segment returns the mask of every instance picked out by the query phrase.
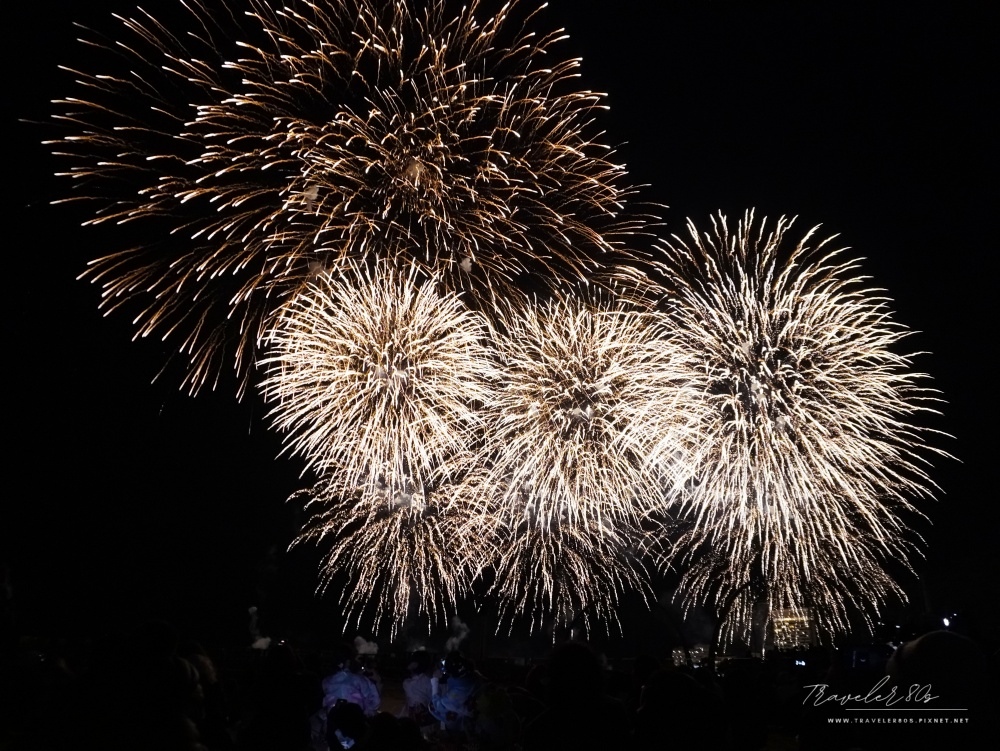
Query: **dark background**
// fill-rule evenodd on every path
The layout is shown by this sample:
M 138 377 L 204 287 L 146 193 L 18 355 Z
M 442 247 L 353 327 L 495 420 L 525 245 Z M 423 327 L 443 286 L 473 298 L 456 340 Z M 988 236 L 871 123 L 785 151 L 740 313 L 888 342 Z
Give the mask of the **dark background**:
M 930 475 L 941 487 L 938 502 L 926 504 L 926 560 L 914 562 L 918 576 L 906 581 L 914 611 L 957 612 L 967 631 L 982 636 L 998 634 L 988 616 L 997 590 L 995 467 L 996 245 L 996 31 L 986 12 L 956 3 L 753 2 L 667 2 L 650 12 L 643 3 L 554 1 L 540 17 L 540 30 L 563 26 L 571 36 L 561 54 L 583 57 L 583 87 L 608 92 L 609 112 L 601 124 L 648 201 L 664 204 L 665 232 L 682 233 L 686 216 L 702 222 L 720 208 L 734 221 L 749 207 L 761 216 L 797 215 L 799 232 L 819 224 L 865 260 L 864 269 L 893 297 L 898 320 L 916 331 L 908 348 L 929 353 L 916 361 L 948 401 L 933 427 L 955 436 L 937 443 L 961 461 L 938 460 Z M 89 259 L 104 252 L 102 232 L 77 227 L 84 214 L 48 203 L 67 194 L 69 182 L 51 177 L 61 167 L 40 142 L 56 132 L 44 123 L 56 109 L 48 101 L 70 92 L 70 80 L 56 64 L 87 59 L 75 41 L 71 21 L 113 30 L 111 11 L 130 12 L 129 2 L 14 2 L 5 12 L 5 125 L 8 166 L 4 203 L 6 460 L 8 478 L 0 515 L 0 558 L 8 563 L 21 631 L 44 633 L 87 632 L 106 622 L 158 614 L 210 638 L 246 640 L 246 607 L 258 604 L 274 628 L 337 628 L 336 607 L 313 596 L 316 557 L 308 551 L 285 554 L 297 521 L 285 498 L 302 485 L 298 463 L 277 457 L 281 440 L 267 430 L 263 407 L 253 394 L 238 404 L 227 386 L 192 398 L 178 391 L 179 373 L 169 370 L 153 383 L 170 350 L 159 342 L 132 342 L 128 316 L 100 317 L 98 287 L 74 280 Z M 655 617 L 623 607 L 625 642 L 656 630 Z M 154 0 L 143 5 L 154 13 L 173 4 Z

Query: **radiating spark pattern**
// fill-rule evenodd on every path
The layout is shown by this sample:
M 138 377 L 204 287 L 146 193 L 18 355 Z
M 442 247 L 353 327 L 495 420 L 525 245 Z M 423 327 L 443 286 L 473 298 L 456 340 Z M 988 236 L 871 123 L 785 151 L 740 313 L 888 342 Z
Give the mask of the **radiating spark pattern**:
M 273 406 L 274 424 L 287 433 L 289 450 L 305 457 L 310 468 L 327 479 L 306 493 L 317 520 L 304 537 L 326 537 L 332 550 L 325 565 L 328 581 L 341 569 L 364 585 L 350 597 L 380 590 L 377 617 L 398 624 L 410 611 L 413 596 L 434 619 L 466 587 L 468 572 L 487 574 L 506 614 L 528 609 L 535 627 L 548 611 L 560 626 L 578 617 L 615 623 L 614 605 L 625 590 L 647 592 L 645 570 L 624 550 L 646 510 L 664 506 L 663 466 L 648 462 L 651 452 L 673 438 L 679 452 L 693 413 L 678 408 L 685 394 L 679 355 L 659 333 L 657 316 L 597 298 L 587 301 L 568 295 L 543 303 L 513 304 L 487 329 L 486 319 L 465 307 L 456 293 L 444 292 L 412 265 L 404 272 L 385 262 L 372 271 L 351 266 L 340 272 L 322 271 L 286 307 L 268 342 L 264 396 Z M 449 498 L 447 516 L 429 512 L 428 487 L 434 486 L 436 498 Z M 445 542 L 439 526 L 446 517 L 453 540 Z M 440 584 L 443 599 L 435 600 L 431 590 Z M 388 564 L 402 567 L 391 575 L 383 569 Z M 352 612 L 364 603 L 348 600 Z
M 550 612 L 561 625 L 592 614 L 610 622 L 625 589 L 647 592 L 646 571 L 631 552 L 639 546 L 660 566 L 682 565 L 686 603 L 713 602 L 735 638 L 756 601 L 792 611 L 810 608 L 829 633 L 846 627 L 849 601 L 838 593 L 848 570 L 856 587 L 851 596 L 864 616 L 900 591 L 884 564 L 911 556 L 904 516 L 930 495 L 928 431 L 914 421 L 934 408 L 936 396 L 897 348 L 909 332 L 894 321 L 884 294 L 867 287 L 857 264 L 807 237 L 787 244 L 790 221 L 756 225 L 749 213 L 733 234 L 720 216 L 709 233 L 671 239 L 662 249 L 663 302 L 652 306 L 640 259 L 623 245 L 650 221 L 626 205 L 635 192 L 594 126 L 603 96 L 576 87 L 579 60 L 558 59 L 561 31 L 536 35 L 537 14 L 515 0 L 488 18 L 477 0 L 454 10 L 445 0 L 286 0 L 180 0 L 168 23 L 138 9 L 115 39 L 89 34 L 89 52 L 105 56 L 93 71 L 75 71 L 76 92 L 57 103 L 63 136 L 53 143 L 80 198 L 97 207 L 88 224 L 120 224 L 125 248 L 94 259 L 84 276 L 103 285 L 103 309 L 132 308 L 138 336 L 169 336 L 189 363 L 184 385 L 192 391 L 214 383 L 232 359 L 243 392 L 253 367 L 262 363 L 273 422 L 318 480 L 304 495 L 316 516 L 301 538 L 329 544 L 324 584 L 343 572 L 362 584 L 341 597 L 358 618 L 372 592 L 377 619 L 398 624 L 413 608 L 439 620 L 478 574 L 490 575 L 504 614 L 527 610 L 535 627 Z M 650 529 L 676 516 L 685 532 L 650 542 Z M 519 302 L 522 286 L 547 290 L 544 302 Z
M 777 611 L 809 616 L 819 636 L 830 637 L 863 629 L 874 632 L 874 617 L 888 603 L 906 602 L 905 593 L 886 568 L 893 567 L 905 570 L 915 550 L 911 542 L 902 538 L 883 547 L 873 546 L 864 533 L 840 533 L 837 539 L 817 537 L 811 528 L 805 537 L 769 550 L 770 558 L 765 562 L 763 546 L 756 557 L 734 557 L 728 544 L 712 541 L 711 533 L 689 532 L 674 542 L 673 547 L 682 560 L 673 562 L 682 573 L 677 592 L 685 609 L 707 604 L 715 606 L 720 619 L 720 636 L 723 643 L 738 641 L 751 644 L 755 610 L 762 606 L 769 621 Z
M 592 125 L 603 96 L 575 88 L 579 60 L 560 60 L 555 50 L 563 32 L 535 34 L 536 16 L 515 1 L 485 20 L 476 0 L 451 12 L 444 1 L 335 0 L 329 2 L 188 0 L 164 24 L 143 11 L 124 19 L 121 39 L 88 41 L 89 54 L 107 53 L 104 71 L 76 71 L 77 93 L 58 102 L 68 133 L 54 143 L 82 197 L 98 202 L 91 224 L 136 222 L 144 228 L 134 247 L 97 258 L 85 275 L 104 286 L 104 307 L 135 306 L 137 335 L 181 336 L 179 351 L 191 359 L 185 383 L 193 392 L 217 378 L 225 358 L 232 357 L 244 380 L 276 310 L 318 267 L 378 256 L 407 255 L 433 271 L 449 270 L 453 284 L 489 290 L 523 273 L 544 271 L 543 279 L 584 275 L 646 221 L 622 213 L 631 189 Z
M 565 294 L 542 302 L 513 306 L 509 315 L 503 315 L 496 343 L 503 383 L 490 409 L 488 442 L 491 454 L 491 487 L 497 490 L 499 504 L 517 525 L 523 517 L 540 530 L 563 526 L 595 530 L 634 527 L 650 508 L 663 506 L 663 468 L 675 466 L 665 461 L 655 465 L 648 460 L 654 449 L 671 458 L 689 447 L 696 421 L 687 389 L 685 355 L 660 333 L 656 314 L 631 310 L 619 304 Z
M 416 268 L 400 269 L 389 262 L 368 269 L 350 265 L 340 271 L 320 271 L 302 292 L 288 303 L 268 340 L 269 356 L 262 362 L 267 374 L 262 386 L 265 399 L 271 403 L 274 426 L 287 433 L 288 450 L 305 458 L 308 467 L 318 474 L 337 472 L 340 487 L 365 492 L 381 487 L 391 493 L 404 492 L 410 483 L 420 487 L 447 472 L 455 456 L 462 456 L 479 443 L 485 427 L 477 407 L 493 398 L 493 365 L 487 349 L 485 320 L 465 307 L 456 293 L 442 293 L 434 280 L 422 280 Z
M 766 587 L 767 598 L 783 607 L 800 607 L 805 600 L 822 610 L 820 621 L 835 630 L 844 623 L 843 577 L 850 576 L 863 588 L 861 608 L 899 590 L 882 568 L 882 562 L 904 556 L 908 531 L 902 514 L 914 512 L 913 500 L 931 497 L 934 486 L 926 473 L 928 454 L 928 430 L 913 423 L 916 416 L 935 410 L 936 392 L 922 385 L 926 377 L 911 370 L 912 356 L 895 352 L 909 331 L 892 319 L 888 300 L 859 276 L 858 263 L 826 248 L 829 240 L 813 243 L 813 230 L 796 243 L 786 237 L 792 221 L 781 219 L 771 228 L 748 213 L 733 234 L 721 215 L 706 234 L 689 225 L 690 239 L 674 238 L 663 247 L 664 274 L 671 292 L 667 303 L 677 343 L 701 359 L 693 384 L 703 400 L 700 458 L 694 475 L 677 496 L 677 507 L 695 529 L 686 544 L 717 549 L 716 558 L 696 561 L 686 575 L 689 604 L 710 596 L 721 610 L 731 597 L 743 602 L 754 587 Z
M 369 620 L 376 625 L 388 624 L 391 639 L 409 616 L 423 616 L 429 626 L 444 623 L 455 611 L 457 599 L 466 594 L 475 573 L 473 566 L 492 555 L 491 540 L 468 523 L 467 511 L 483 472 L 472 465 L 462 478 L 418 486 L 412 482 L 391 492 L 383 486 L 352 490 L 333 474 L 325 476 L 310 489 L 296 495 L 304 499 L 311 519 L 293 544 L 313 542 L 324 549 L 319 589 L 338 595 L 348 620 Z
M 580 625 L 589 633 L 595 621 L 605 625 L 616 624 L 620 627 L 618 604 L 625 593 L 637 593 L 649 603 L 651 594 L 646 569 L 628 547 L 628 538 L 620 538 L 606 529 L 598 529 L 592 522 L 546 529 L 525 521 L 516 527 L 501 531 L 493 563 L 494 577 L 491 593 L 498 602 L 501 620 L 512 629 L 516 618 L 528 618 L 532 631 L 546 625 L 562 628 Z
M 666 490 L 687 474 L 686 456 L 694 440 L 695 412 L 684 407 L 693 401 L 686 392 L 688 359 L 664 334 L 662 316 L 605 295 L 569 289 L 543 300 L 521 300 L 499 309 L 495 342 L 501 384 L 495 399 L 487 405 L 489 479 L 472 518 L 495 538 L 499 556 L 490 562 L 491 592 L 499 604 L 502 621 L 512 626 L 518 617 L 528 618 L 531 628 L 581 626 L 589 631 L 593 621 L 620 625 L 616 608 L 625 591 L 649 596 L 648 572 L 631 549 L 646 516 L 665 507 Z

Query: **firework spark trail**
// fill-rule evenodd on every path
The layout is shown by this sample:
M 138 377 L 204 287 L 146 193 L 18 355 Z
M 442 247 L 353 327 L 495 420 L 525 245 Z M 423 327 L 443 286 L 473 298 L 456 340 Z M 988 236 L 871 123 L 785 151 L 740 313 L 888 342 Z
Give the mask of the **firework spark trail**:
M 387 622 L 393 634 L 410 615 L 424 615 L 429 625 L 445 621 L 469 586 L 478 565 L 491 557 L 491 539 L 468 525 L 485 472 L 479 451 L 485 427 L 478 409 L 494 397 L 494 364 L 486 347 L 488 330 L 484 318 L 466 308 L 456 292 L 442 292 L 436 279 L 425 279 L 418 266 L 381 262 L 364 268 L 352 263 L 337 271 L 321 271 L 287 304 L 266 343 L 264 394 L 275 426 L 286 433 L 286 449 L 301 456 L 318 479 L 312 488 L 297 493 L 311 517 L 295 544 L 312 541 L 325 548 L 319 589 L 342 587 L 340 598 L 348 619 L 370 615 L 376 627 Z
M 674 568 L 682 574 L 675 594 L 685 611 L 708 605 L 720 619 L 720 641 L 752 643 L 756 607 L 764 603 L 769 620 L 779 611 L 809 617 L 819 636 L 830 637 L 864 628 L 873 633 L 876 615 L 889 603 L 905 603 L 907 596 L 888 569 L 907 570 L 914 555 L 919 553 L 913 541 L 901 537 L 887 546 L 873 546 L 865 530 L 839 531 L 836 537 L 818 537 L 816 528 L 806 529 L 804 536 L 770 548 L 768 562 L 763 561 L 765 550 L 759 545 L 755 556 L 734 556 L 729 544 L 712 531 L 676 521 L 647 536 L 644 554 L 656 566 Z
M 184 383 L 192 392 L 214 382 L 233 358 L 242 390 L 267 343 L 265 395 L 289 447 L 321 479 L 311 492 L 321 519 L 307 536 L 328 537 L 337 523 L 366 519 L 351 539 L 402 556 L 418 539 L 435 540 L 439 517 L 411 505 L 425 498 L 481 469 L 490 475 L 468 486 L 461 512 L 524 534 L 512 542 L 499 570 L 544 572 L 519 601 L 505 578 L 506 602 L 547 602 L 560 612 L 616 594 L 642 578 L 616 551 L 620 540 L 643 541 L 668 492 L 693 530 L 683 545 L 722 549 L 729 574 L 693 561 L 687 579 L 693 596 L 740 601 L 763 579 L 772 600 L 797 607 L 796 591 L 817 601 L 848 563 L 871 573 L 873 602 L 897 590 L 881 562 L 907 556 L 905 514 L 930 495 L 928 431 L 912 422 L 935 407 L 936 395 L 893 349 L 907 336 L 879 291 L 866 288 L 856 264 L 805 240 L 784 252 L 785 219 L 769 232 L 748 215 L 733 236 L 720 218 L 711 233 L 671 241 L 662 249 L 667 318 L 555 293 L 550 303 L 494 311 L 505 387 L 495 389 L 495 359 L 485 350 L 485 323 L 446 290 L 474 290 L 468 305 L 494 304 L 528 277 L 554 289 L 586 277 L 603 285 L 642 283 L 621 243 L 649 220 L 626 209 L 633 191 L 594 126 L 603 96 L 575 87 L 579 61 L 557 59 L 562 32 L 534 35 L 535 14 L 516 1 L 480 22 L 478 1 L 450 15 L 443 0 L 414 9 L 407 2 L 264 0 L 181 0 L 182 16 L 165 25 L 143 11 L 121 21 L 123 36 L 88 42 L 90 53 L 104 55 L 99 72 L 76 71 L 76 92 L 57 103 L 64 135 L 53 143 L 80 198 L 98 207 L 89 223 L 134 225 L 134 245 L 92 261 L 84 276 L 103 285 L 103 309 L 132 308 L 138 336 L 172 337 L 189 363 Z M 335 542 L 327 573 L 340 567 L 374 577 L 374 558 L 347 559 L 349 544 Z M 431 611 L 455 600 L 461 581 L 437 601 L 422 584 L 406 590 Z M 401 579 L 432 581 L 432 561 L 423 559 Z M 399 613 L 403 604 L 383 592 L 379 613 Z M 588 580 L 582 561 L 588 554 L 603 561 Z M 844 621 L 839 602 L 823 616 L 835 627 Z M 586 596 L 565 599 L 575 586 Z
M 792 222 L 782 219 L 770 230 L 748 213 L 732 235 L 723 216 L 713 220 L 713 232 L 701 234 L 692 224 L 688 241 L 675 237 L 663 247 L 664 277 L 671 293 L 667 303 L 677 344 L 702 360 L 693 384 L 704 400 L 701 457 L 695 476 L 677 497 L 677 509 L 695 528 L 687 543 L 719 547 L 726 569 L 721 574 L 697 565 L 687 574 L 690 603 L 713 592 L 717 605 L 743 589 L 750 576 L 762 579 L 777 599 L 801 604 L 794 591 L 810 592 L 813 604 L 827 597 L 820 620 L 837 628 L 844 622 L 837 584 L 849 564 L 873 576 L 868 601 L 876 603 L 898 588 L 881 569 L 881 562 L 903 556 L 908 533 L 903 514 L 917 512 L 912 501 L 931 498 L 934 487 L 926 472 L 930 454 L 947 455 L 927 444 L 930 431 L 911 422 L 918 415 L 935 411 L 936 392 L 921 385 L 927 377 L 911 371 L 912 356 L 893 352 L 909 332 L 891 318 L 888 300 L 858 275 L 858 264 L 824 248 L 830 240 L 812 244 L 813 231 L 789 247 L 786 234 Z
M 501 619 L 512 627 L 516 615 L 525 614 L 534 630 L 550 619 L 556 627 L 568 626 L 580 619 L 589 631 L 593 619 L 607 626 L 618 623 L 617 604 L 626 590 L 649 598 L 648 572 L 631 549 L 646 516 L 663 510 L 667 489 L 688 476 L 684 459 L 696 438 L 695 400 L 687 391 L 685 373 L 692 363 L 664 334 L 661 316 L 606 295 L 570 289 L 543 300 L 519 299 L 497 309 L 494 340 L 501 386 L 486 406 L 488 473 L 477 507 L 470 510 L 469 520 L 492 537 L 498 556 L 488 562 L 491 591 L 499 603 Z
M 846 540 L 847 554 L 841 553 L 846 541 L 838 540 L 835 545 L 811 539 L 809 552 L 801 551 L 801 546 L 778 549 L 773 553 L 776 559 L 764 573 L 758 562 L 709 555 L 692 560 L 684 570 L 678 589 L 682 594 L 682 603 L 688 607 L 698 604 L 713 603 L 719 605 L 723 620 L 721 634 L 723 642 L 742 641 L 750 643 L 754 607 L 762 601 L 770 618 L 780 611 L 810 616 L 818 634 L 827 637 L 857 631 L 860 626 L 874 633 L 875 617 L 888 602 L 906 602 L 906 597 L 901 587 L 885 569 L 886 561 L 883 556 L 874 554 L 862 539 Z M 820 562 L 805 573 L 800 559 L 803 555 L 818 558 Z M 912 553 L 911 549 L 901 545 L 896 554 L 902 557 Z
M 501 624 L 506 622 L 511 630 L 517 617 L 528 617 L 532 632 L 548 623 L 557 629 L 580 624 L 589 633 L 593 621 L 620 627 L 618 605 L 623 593 L 638 593 L 648 604 L 651 596 L 647 570 L 629 549 L 627 540 L 591 523 L 547 529 L 526 522 L 515 528 L 496 529 L 498 543 L 491 561 L 493 581 L 490 592 L 497 600 Z
M 533 627 L 550 608 L 559 624 L 569 624 L 577 614 L 612 624 L 614 604 L 625 589 L 647 592 L 645 569 L 626 553 L 626 542 L 649 508 L 662 506 L 664 471 L 646 458 L 674 435 L 678 452 L 692 418 L 690 410 L 672 409 L 685 399 L 680 356 L 658 332 L 658 317 L 610 302 L 586 301 L 568 295 L 542 303 L 508 306 L 502 320 L 493 322 L 491 348 L 485 319 L 464 307 L 456 293 L 443 292 L 414 265 L 402 271 L 385 262 L 373 271 L 352 266 L 339 273 L 323 271 L 286 306 L 269 340 L 263 389 L 276 426 L 287 434 L 288 447 L 325 479 L 306 494 L 317 517 L 302 539 L 327 538 L 333 548 L 324 566 L 327 583 L 342 569 L 364 585 L 350 597 L 380 590 L 376 615 L 399 624 L 414 594 L 433 619 L 466 588 L 467 576 L 490 570 L 503 613 L 529 608 Z M 437 511 L 428 517 L 428 487 L 450 487 L 457 481 L 461 490 L 435 491 L 446 498 L 452 545 L 442 551 Z M 344 603 L 357 612 L 364 603 L 349 599 Z M 398 573 L 385 574 L 385 565 L 400 566 Z M 444 590 L 438 601 L 431 590 L 439 584 Z
M 93 199 L 98 208 L 90 224 L 139 222 L 145 229 L 137 246 L 95 259 L 85 275 L 104 286 L 104 308 L 135 307 L 137 335 L 181 336 L 179 351 L 191 359 L 185 384 L 192 392 L 215 380 L 231 356 L 244 385 L 260 340 L 281 303 L 305 282 L 313 269 L 351 259 L 405 254 L 433 271 L 450 270 L 453 283 L 487 291 L 525 272 L 544 272 L 543 278 L 583 276 L 619 250 L 620 242 L 647 221 L 622 212 L 632 189 L 593 125 L 603 96 L 576 88 L 579 60 L 559 60 L 555 48 L 564 34 L 531 32 L 538 19 L 515 1 L 484 21 L 477 1 L 449 14 L 442 0 L 415 9 L 406 1 L 338 0 L 322 3 L 248 1 L 245 13 L 225 0 L 178 2 L 182 16 L 165 25 L 143 11 L 124 19 L 122 38 L 88 41 L 88 54 L 105 54 L 102 72 L 76 71 L 77 93 L 58 102 L 65 135 L 53 143 L 82 198 Z
M 468 510 L 484 474 L 469 457 L 465 457 L 466 472 L 460 480 L 447 480 L 392 491 L 374 486 L 360 490 L 346 486 L 335 473 L 323 476 L 313 487 L 297 494 L 291 500 L 304 500 L 311 519 L 292 544 L 299 545 L 311 542 L 325 548 L 319 587 L 321 591 L 340 589 L 339 599 L 348 620 L 370 618 L 377 631 L 380 624 L 388 623 L 391 639 L 408 617 L 423 616 L 429 626 L 444 623 L 455 612 L 457 600 L 467 593 L 478 566 L 483 560 L 495 558 L 491 539 L 468 523 Z
M 635 526 L 650 509 L 662 506 L 665 474 L 676 473 L 676 456 L 689 450 L 698 420 L 689 405 L 698 405 L 686 386 L 687 356 L 661 334 L 657 314 L 633 310 L 619 303 L 562 294 L 544 301 L 511 306 L 500 318 L 496 343 L 503 385 L 489 407 L 487 444 L 491 447 L 491 487 L 496 489 L 495 503 L 517 525 L 523 516 L 541 530 L 561 526 L 614 530 L 615 525 Z M 655 448 L 660 459 L 655 465 L 648 460 Z
M 477 407 L 493 398 L 495 374 L 487 346 L 487 329 L 484 319 L 464 306 L 456 293 L 440 293 L 434 280 L 421 280 L 417 268 L 399 269 L 388 261 L 368 270 L 350 264 L 342 272 L 322 271 L 285 308 L 267 342 L 269 356 L 261 362 L 267 373 L 262 388 L 275 426 L 286 434 L 287 449 L 306 460 L 307 467 L 318 474 L 337 472 L 343 488 L 363 490 L 384 486 L 392 492 L 409 484 L 423 487 L 480 442 L 485 425 Z

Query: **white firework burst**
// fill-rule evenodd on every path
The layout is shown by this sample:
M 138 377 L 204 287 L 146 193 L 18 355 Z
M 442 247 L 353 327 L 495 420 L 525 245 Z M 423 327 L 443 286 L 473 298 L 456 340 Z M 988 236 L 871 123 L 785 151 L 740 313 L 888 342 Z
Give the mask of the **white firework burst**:
M 376 631 L 387 623 L 391 639 L 408 617 L 423 617 L 428 626 L 445 623 L 455 613 L 458 600 L 467 593 L 482 560 L 493 557 L 492 540 L 467 522 L 483 473 L 469 454 L 441 476 L 462 474 L 461 479 L 445 479 L 421 485 L 411 482 L 391 490 L 385 487 L 351 488 L 343 483 L 336 472 L 322 477 L 314 486 L 293 496 L 292 501 L 305 499 L 310 520 L 292 544 L 314 543 L 323 550 L 319 590 L 335 596 L 344 607 L 346 619 L 371 621 Z
M 731 234 L 724 217 L 713 219 L 712 232 L 702 233 L 689 224 L 689 239 L 674 238 L 663 246 L 662 264 L 669 293 L 665 302 L 676 342 L 699 359 L 692 384 L 701 399 L 700 458 L 695 472 L 676 497 L 676 509 L 694 527 L 688 543 L 717 548 L 720 571 L 698 568 L 687 575 L 693 597 L 710 594 L 720 608 L 732 594 L 749 592 L 746 582 L 754 580 L 785 605 L 827 599 L 820 619 L 834 630 L 843 627 L 845 600 L 834 586 L 855 566 L 854 577 L 878 571 L 859 606 L 874 605 L 899 588 L 882 571 L 882 562 L 905 557 L 911 535 L 905 515 L 919 512 L 916 501 L 932 498 L 934 486 L 927 473 L 929 456 L 947 454 L 928 446 L 929 429 L 919 426 L 917 418 L 936 409 L 937 393 L 923 385 L 927 377 L 911 370 L 913 355 L 896 352 L 910 332 L 892 319 L 888 299 L 859 275 L 858 262 L 813 240 L 815 229 L 797 241 L 789 241 L 790 220 L 756 224 L 749 212 Z
M 663 507 L 664 491 L 683 471 L 697 421 L 686 379 L 687 357 L 664 335 L 656 313 L 631 309 L 619 302 L 559 294 L 546 301 L 513 306 L 500 318 L 496 343 L 502 382 L 489 411 L 487 438 L 495 503 L 515 526 L 525 519 L 543 531 L 563 527 L 624 533 L 652 510 Z
M 423 280 L 415 267 L 401 269 L 387 262 L 368 270 L 351 264 L 339 271 L 321 271 L 285 308 L 267 342 L 269 356 L 261 362 L 267 373 L 262 388 L 275 426 L 286 433 L 288 450 L 304 458 L 308 468 L 319 474 L 337 473 L 342 488 L 367 492 L 380 488 L 390 494 L 440 481 L 454 460 L 479 445 L 485 427 L 477 408 L 493 398 L 493 364 L 487 348 L 487 328 L 482 317 L 466 308 L 456 293 L 442 293 L 434 280 Z

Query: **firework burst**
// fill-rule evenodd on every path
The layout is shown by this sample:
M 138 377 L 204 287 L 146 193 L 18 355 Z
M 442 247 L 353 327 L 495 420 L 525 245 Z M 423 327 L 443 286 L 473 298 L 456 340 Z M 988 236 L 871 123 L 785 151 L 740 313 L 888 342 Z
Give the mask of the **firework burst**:
M 266 376 L 262 386 L 275 426 L 286 433 L 287 450 L 306 459 L 306 467 L 319 477 L 312 488 L 298 493 L 311 517 L 295 543 L 310 541 L 326 547 L 319 587 L 331 591 L 346 584 L 339 597 L 349 618 L 371 617 L 375 624 L 389 623 L 392 634 L 409 615 L 422 614 L 430 623 L 444 620 L 471 582 L 473 563 L 487 556 L 487 539 L 466 524 L 484 472 L 478 453 L 485 428 L 478 410 L 493 394 L 493 364 L 486 347 L 487 329 L 484 319 L 464 306 L 457 293 L 441 291 L 436 279 L 425 279 L 417 267 L 384 262 L 363 268 L 351 263 L 338 271 L 321 271 L 286 305 L 267 341 Z
M 580 624 L 589 630 L 593 618 L 607 625 L 617 623 L 617 603 L 626 590 L 648 596 L 647 572 L 631 549 L 646 517 L 663 509 L 667 490 L 683 475 L 696 421 L 684 375 L 688 360 L 662 333 L 663 320 L 655 313 L 601 294 L 561 291 L 544 301 L 526 300 L 503 307 L 496 323 L 495 345 L 500 386 L 486 410 L 488 479 L 470 518 L 493 537 L 498 556 L 489 562 L 491 590 L 500 604 L 501 619 L 513 624 L 515 614 L 524 614 L 536 629 L 548 620 L 558 627 Z
M 490 447 L 492 486 L 498 494 L 497 506 L 508 511 L 515 525 L 524 517 L 541 530 L 564 526 L 597 530 L 634 527 L 650 509 L 662 506 L 665 468 L 674 471 L 675 453 L 687 449 L 696 415 L 686 406 L 693 401 L 687 391 L 684 366 L 687 357 L 660 334 L 656 314 L 631 310 L 618 303 L 585 299 L 563 294 L 539 303 L 516 306 L 502 318 L 496 344 L 503 383 L 490 407 L 487 442 Z M 655 452 L 672 460 L 653 464 L 648 459 Z
M 341 272 L 320 272 L 304 291 L 289 302 L 268 339 L 269 357 L 261 362 L 267 373 L 262 386 L 275 426 L 286 433 L 289 451 L 305 458 L 308 468 L 319 474 L 335 472 L 347 494 L 381 488 L 392 494 L 446 479 L 455 457 L 463 456 L 480 443 L 484 425 L 476 407 L 493 399 L 493 365 L 486 346 L 487 329 L 483 318 L 467 309 L 455 293 L 440 293 L 433 279 L 422 281 L 415 267 L 401 270 L 386 262 L 371 270 L 349 265 Z
M 487 290 L 527 271 L 579 276 L 591 270 L 644 220 L 623 218 L 623 205 L 631 191 L 592 124 L 602 96 L 574 87 L 580 61 L 554 57 L 562 33 L 534 34 L 535 15 L 515 1 L 485 20 L 477 1 L 449 13 L 441 0 L 417 8 L 405 1 L 349 0 L 227 3 L 183 1 L 167 25 L 142 11 L 122 21 L 121 39 L 102 39 L 90 31 L 89 54 L 105 53 L 105 69 L 96 73 L 76 71 L 77 94 L 57 102 L 67 134 L 53 142 L 83 198 L 94 199 L 98 207 L 91 224 L 136 222 L 145 228 L 135 247 L 95 259 L 85 276 L 104 285 L 104 308 L 135 305 L 137 335 L 181 336 L 179 351 L 191 359 L 185 383 L 193 392 L 217 377 L 224 358 L 233 357 L 244 380 L 258 344 L 284 299 L 301 287 L 315 269 L 349 260 L 405 255 L 433 271 L 448 270 L 452 283 Z
M 468 511 L 483 474 L 466 455 L 467 473 L 459 480 L 432 481 L 419 486 L 411 482 L 392 490 L 382 486 L 359 489 L 347 486 L 334 474 L 325 476 L 311 488 L 293 496 L 292 501 L 305 499 L 310 520 L 292 545 L 311 542 L 325 548 L 319 590 L 338 593 L 348 619 L 370 619 L 376 627 L 388 623 L 392 639 L 401 625 L 411 616 L 424 617 L 428 624 L 443 623 L 455 612 L 457 599 L 467 593 L 479 562 L 494 555 L 488 538 L 468 523 Z
M 874 571 L 868 605 L 899 589 L 882 570 L 881 562 L 903 556 L 909 533 L 902 515 L 916 511 L 913 501 L 931 497 L 934 486 L 926 473 L 928 456 L 937 452 L 926 443 L 929 431 L 916 425 L 913 418 L 935 410 L 936 392 L 921 385 L 927 377 L 911 371 L 912 356 L 894 352 L 909 331 L 891 318 L 888 299 L 858 275 L 858 263 L 825 248 L 830 240 L 813 243 L 813 230 L 796 243 L 786 238 L 792 222 L 782 219 L 770 230 L 748 213 L 733 234 L 721 216 L 713 221 L 713 232 L 702 234 L 689 224 L 690 239 L 673 238 L 662 251 L 670 292 L 667 303 L 676 341 L 700 360 L 692 382 L 703 401 L 700 456 L 695 473 L 677 494 L 677 507 L 694 529 L 688 543 L 717 547 L 722 569 L 697 566 L 686 576 L 693 593 L 712 597 L 721 608 L 730 597 L 746 597 L 751 579 L 765 583 L 773 601 L 796 608 L 806 600 L 826 610 L 819 619 L 834 629 L 842 627 L 844 602 L 837 585 L 850 568 L 854 578 Z

